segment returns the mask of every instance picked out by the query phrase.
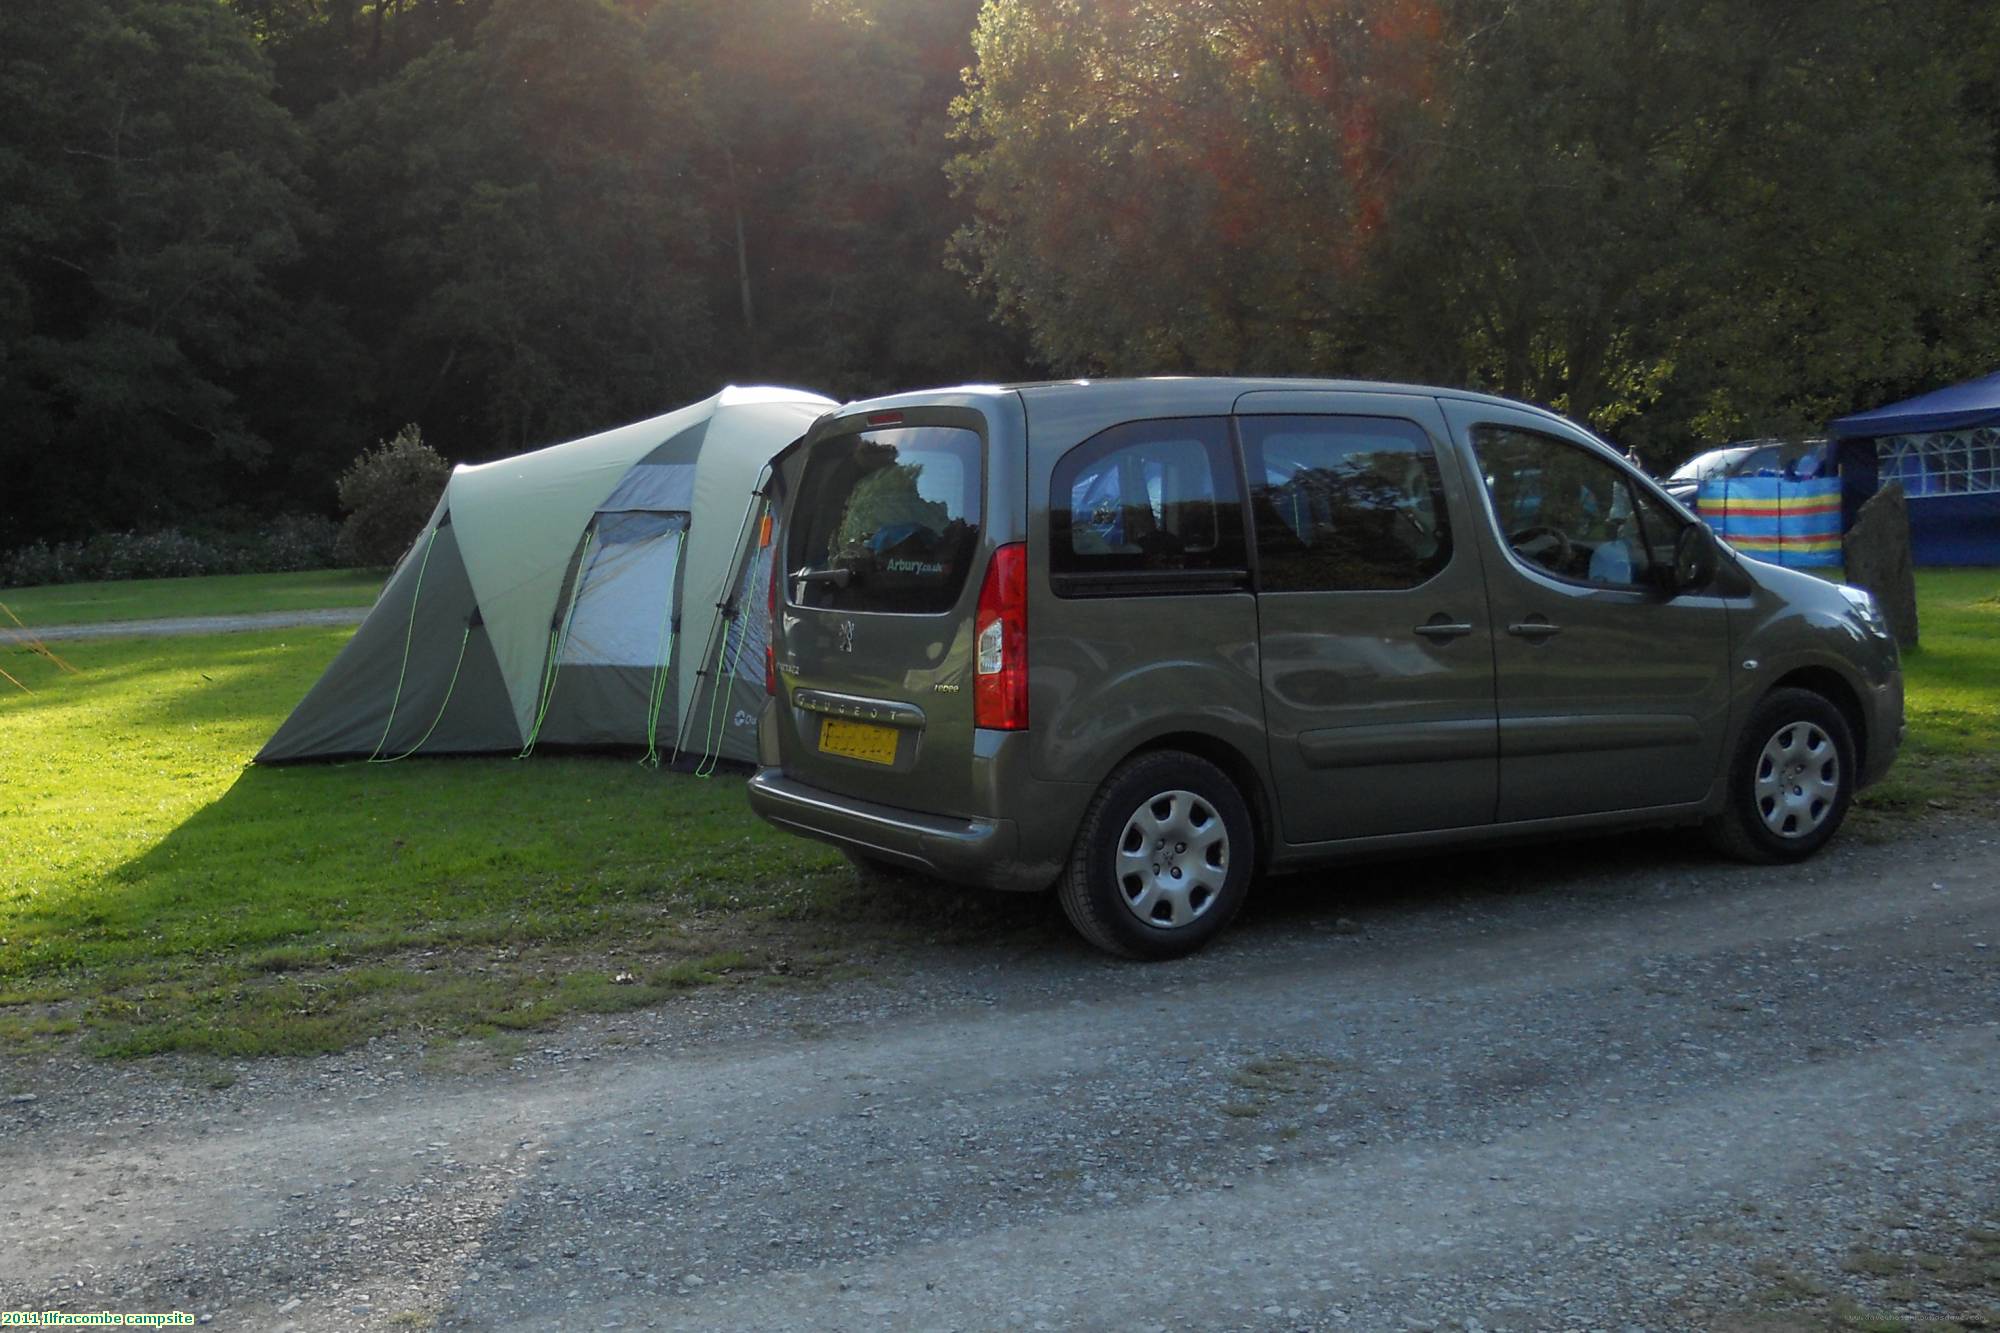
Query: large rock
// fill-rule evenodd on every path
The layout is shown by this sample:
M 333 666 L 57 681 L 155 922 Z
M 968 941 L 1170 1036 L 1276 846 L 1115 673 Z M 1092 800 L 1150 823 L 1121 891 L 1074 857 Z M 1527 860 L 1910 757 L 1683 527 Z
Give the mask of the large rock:
M 1874 596 L 1901 647 L 1912 648 L 1918 643 L 1918 616 L 1907 504 L 1902 483 L 1890 482 L 1862 505 L 1843 542 L 1846 582 L 1867 590 Z

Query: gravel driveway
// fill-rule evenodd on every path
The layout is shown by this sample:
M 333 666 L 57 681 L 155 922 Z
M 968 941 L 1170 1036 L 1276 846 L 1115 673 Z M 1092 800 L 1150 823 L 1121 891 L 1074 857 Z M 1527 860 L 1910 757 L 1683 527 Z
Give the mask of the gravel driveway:
M 222 1328 L 544 1328 L 1811 1329 L 1886 1300 L 1909 1323 L 2000 1314 L 2000 1264 L 1964 1266 L 1961 1251 L 2000 1226 L 2000 823 L 1939 824 L 1884 846 L 1846 839 L 1809 866 L 1773 872 L 1722 865 L 1664 835 L 1346 870 L 1270 885 L 1246 920 L 1203 957 L 1150 967 L 1107 963 L 1051 927 L 1023 948 L 916 947 L 838 985 L 713 988 L 657 1010 L 574 1026 L 514 1050 L 387 1043 L 331 1059 L 222 1066 L 70 1063 L 0 1066 L 0 1309 L 187 1310 Z

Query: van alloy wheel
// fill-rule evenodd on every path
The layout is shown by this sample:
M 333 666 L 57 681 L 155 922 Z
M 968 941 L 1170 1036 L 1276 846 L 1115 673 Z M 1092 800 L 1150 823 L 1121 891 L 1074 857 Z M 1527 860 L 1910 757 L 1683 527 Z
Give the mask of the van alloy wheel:
M 1057 888 L 1059 902 L 1071 922 L 1088 941 L 1107 952 L 1140 960 L 1180 957 L 1198 948 L 1224 928 L 1244 902 L 1257 859 L 1256 830 L 1245 797 L 1226 773 L 1206 759 L 1182 751 L 1162 750 L 1137 755 L 1118 767 L 1106 780 L 1086 810 Z
M 1813 723 L 1803 721 L 1780 727 L 1763 746 L 1755 780 L 1756 803 L 1766 828 L 1781 838 L 1802 838 L 1815 832 L 1833 810 L 1838 797 L 1841 773 L 1839 755 L 1829 734 Z
M 1853 732 L 1845 715 L 1825 696 L 1803 688 L 1779 687 L 1758 702 L 1739 734 L 1720 807 L 1706 822 L 1706 832 L 1717 849 L 1736 858 L 1757 863 L 1797 861 L 1812 854 L 1833 837 L 1844 818 L 1852 797 L 1852 776 L 1860 772 Z
M 1114 872 L 1123 904 L 1133 915 L 1150 926 L 1181 927 L 1193 921 L 1213 907 L 1228 877 L 1229 837 L 1220 815 L 1202 798 L 1193 792 L 1177 789 L 1159 793 L 1143 803 L 1130 815 L 1119 841 Z

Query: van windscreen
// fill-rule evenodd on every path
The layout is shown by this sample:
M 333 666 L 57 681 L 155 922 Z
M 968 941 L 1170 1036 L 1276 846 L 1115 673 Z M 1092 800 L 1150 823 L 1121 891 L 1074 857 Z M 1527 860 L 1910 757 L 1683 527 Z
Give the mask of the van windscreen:
M 914 426 L 832 436 L 811 446 L 793 513 L 788 551 L 788 588 L 793 604 L 819 609 L 935 615 L 955 608 L 978 543 L 981 508 L 981 439 L 974 431 L 958 427 Z

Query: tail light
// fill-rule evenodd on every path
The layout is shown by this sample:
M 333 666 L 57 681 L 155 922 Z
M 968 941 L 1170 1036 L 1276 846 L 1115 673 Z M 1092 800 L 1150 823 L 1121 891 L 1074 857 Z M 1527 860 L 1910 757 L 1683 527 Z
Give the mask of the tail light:
M 1028 723 L 1028 674 L 1026 625 L 1027 581 L 1026 544 L 1016 543 L 998 547 L 992 554 L 980 592 L 976 620 L 975 726 L 998 730 L 1026 730 Z
M 769 551 L 770 575 L 767 598 L 768 617 L 766 638 L 765 663 L 766 668 L 765 681 L 767 695 L 774 697 L 779 694 L 777 673 L 775 663 L 775 640 L 780 627 L 779 606 L 779 585 L 780 573 L 776 551 Z M 768 516 L 765 520 L 764 539 L 768 548 L 770 532 Z

